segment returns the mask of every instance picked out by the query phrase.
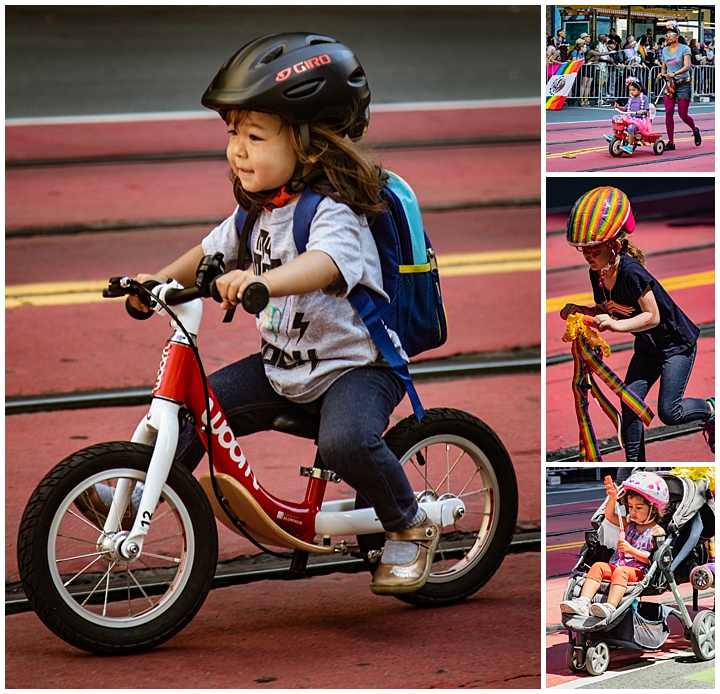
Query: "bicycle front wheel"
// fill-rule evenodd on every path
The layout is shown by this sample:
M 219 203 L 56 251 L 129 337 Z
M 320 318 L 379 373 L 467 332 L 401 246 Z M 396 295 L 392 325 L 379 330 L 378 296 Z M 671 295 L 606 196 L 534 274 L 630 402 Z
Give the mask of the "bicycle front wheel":
M 183 466 L 172 466 L 139 557 L 126 561 L 117 550 L 117 542 L 132 525 L 132 508 L 126 514 L 115 533 L 102 532 L 108 508 L 120 480 L 128 480 L 134 486 L 145 480 L 153 448 L 128 442 L 112 442 L 89 447 L 66 458 L 48 473 L 30 497 L 21 522 L 18 543 L 18 564 L 25 593 L 32 608 L 51 631 L 71 645 L 97 654 L 128 654 L 149 650 L 175 635 L 190 622 L 200 608 L 212 584 L 217 563 L 217 531 L 209 503 L 199 484 Z
M 425 607 L 454 604 L 475 593 L 493 576 L 502 562 L 513 537 L 517 518 L 518 495 L 515 474 L 509 455 L 497 435 L 482 421 L 466 412 L 446 408 L 430 409 L 419 423 L 411 417 L 397 424 L 385 437 L 386 443 L 399 459 L 419 499 L 434 500 L 452 496 L 462 500 L 466 509 L 463 517 L 443 529 L 429 579 L 423 588 L 415 592 L 395 596 L 406 602 Z M 384 542 L 384 534 L 357 536 L 362 551 L 380 548 Z M 367 505 L 359 497 L 356 506 Z M 372 572 L 376 565 L 368 563 Z

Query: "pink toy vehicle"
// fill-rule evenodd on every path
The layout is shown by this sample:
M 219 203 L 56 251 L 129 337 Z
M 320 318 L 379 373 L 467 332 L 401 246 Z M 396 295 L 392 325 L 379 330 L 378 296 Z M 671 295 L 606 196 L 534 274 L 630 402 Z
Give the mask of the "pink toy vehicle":
M 624 112 L 617 109 L 618 113 L 612 118 L 613 131 L 612 135 L 604 135 L 609 142 L 609 153 L 614 157 L 619 157 L 626 153 L 630 153 L 622 147 L 629 147 L 628 130 L 631 125 L 637 126 L 635 133 L 635 140 L 632 145 L 633 152 L 639 145 L 652 146 L 655 155 L 661 155 L 665 149 L 665 143 L 657 133 L 652 133 L 652 122 L 656 114 L 656 108 L 651 103 L 648 116 L 643 120 L 635 118 L 633 112 Z

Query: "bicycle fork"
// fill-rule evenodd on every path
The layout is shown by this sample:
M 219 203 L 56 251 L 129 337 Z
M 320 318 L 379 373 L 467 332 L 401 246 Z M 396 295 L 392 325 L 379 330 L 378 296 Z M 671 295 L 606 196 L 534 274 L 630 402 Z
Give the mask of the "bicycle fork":
M 115 535 L 119 540 L 115 549 L 124 560 L 131 560 L 139 556 L 173 462 L 179 435 L 179 404 L 162 399 L 154 398 L 147 414 L 137 427 L 131 442 L 154 446 L 145 481 L 142 496 L 132 528 L 126 536 Z M 108 537 L 117 532 L 137 481 L 123 478 L 119 480 L 103 531 L 104 536 Z

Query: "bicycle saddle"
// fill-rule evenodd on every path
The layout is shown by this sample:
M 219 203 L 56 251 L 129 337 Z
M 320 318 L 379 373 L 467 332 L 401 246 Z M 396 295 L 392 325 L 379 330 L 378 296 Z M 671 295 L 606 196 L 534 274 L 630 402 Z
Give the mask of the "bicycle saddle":
M 304 438 L 316 440 L 319 432 L 319 417 L 303 411 L 285 412 L 276 416 L 272 423 L 272 429 L 281 432 Z

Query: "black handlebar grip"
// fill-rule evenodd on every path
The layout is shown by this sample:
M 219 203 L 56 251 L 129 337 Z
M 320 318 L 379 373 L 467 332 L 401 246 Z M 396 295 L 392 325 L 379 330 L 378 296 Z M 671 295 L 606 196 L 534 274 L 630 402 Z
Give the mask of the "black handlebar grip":
M 150 310 L 145 312 L 137 309 L 131 305 L 129 298 L 125 301 L 125 307 L 128 314 L 133 318 L 137 320 L 146 320 L 154 315 L 154 311 Z
M 243 309 L 247 312 L 253 314 L 259 313 L 265 309 L 269 301 L 269 291 L 266 285 L 261 282 L 254 282 L 247 286 L 243 293 L 242 300 Z
M 242 302 L 242 306 L 245 311 L 252 314 L 256 314 L 262 311 L 267 305 L 269 301 L 269 292 L 267 286 L 261 282 L 254 282 L 247 286 L 243 293 Z M 219 303 L 223 300 L 218 291 L 215 278 L 211 282 L 209 287 L 210 291 L 210 295 L 215 301 Z

